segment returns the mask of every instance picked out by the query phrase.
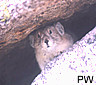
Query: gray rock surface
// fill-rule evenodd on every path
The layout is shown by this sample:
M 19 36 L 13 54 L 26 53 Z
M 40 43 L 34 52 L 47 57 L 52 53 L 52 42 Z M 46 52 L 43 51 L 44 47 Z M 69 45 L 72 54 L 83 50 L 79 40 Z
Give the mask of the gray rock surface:
M 84 80 L 81 80 L 78 84 L 78 78 L 79 74 L 81 76 L 86 76 L 87 79 L 87 76 L 90 76 L 91 79 L 93 75 L 93 81 L 91 85 L 96 85 L 96 26 L 94 29 L 87 34 L 79 41 L 76 42 L 73 46 L 74 47 L 68 48 L 70 49 L 66 51 L 59 55 L 58 57 L 54 58 L 54 60 L 48 63 L 48 64 L 45 69 L 41 72 L 42 73 L 38 75 L 32 83 L 31 85 L 86 85 L 84 84 L 89 85 L 90 85 L 90 81 L 86 82 L 88 83 L 86 84 Z

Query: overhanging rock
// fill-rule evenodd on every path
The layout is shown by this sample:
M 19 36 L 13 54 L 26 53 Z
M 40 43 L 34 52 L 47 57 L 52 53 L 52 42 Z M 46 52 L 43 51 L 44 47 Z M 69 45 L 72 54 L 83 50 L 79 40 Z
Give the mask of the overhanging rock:
M 82 40 L 76 42 L 73 46 L 74 47 L 69 48 L 69 50 L 65 52 L 64 52 L 61 54 L 59 56 L 49 63 L 48 64 L 45 69 L 45 70 L 42 71 L 41 74 L 40 73 L 32 83 L 31 85 L 66 85 L 64 84 L 71 85 L 75 85 L 79 84 L 80 85 L 84 85 L 86 84 L 84 79 L 84 77 L 82 81 L 82 78 L 80 82 L 78 79 L 78 76 L 84 76 L 82 77 L 86 76 L 86 77 L 90 76 L 90 79 L 92 79 L 92 81 L 88 81 L 87 83 L 89 84 L 92 83 L 92 85 L 95 85 L 96 83 L 96 26 L 94 29 L 87 34 L 86 35 L 86 36 L 81 39 Z M 93 80 L 92 77 L 92 75 L 93 76 Z
M 94 4 L 96 4 L 96 0 L 0 0 L 0 53 L 2 53 L 1 51 L 2 49 L 4 53 L 5 50 L 9 51 L 11 49 L 8 45 L 17 43 L 18 42 L 25 39 L 33 30 L 40 28 L 49 24 L 57 21 L 61 19 L 63 19 L 65 20 L 70 18 L 74 13 L 79 12 L 82 10 L 86 11 Z M 12 47 L 15 48 L 15 46 Z M 7 46 L 7 50 L 6 48 Z

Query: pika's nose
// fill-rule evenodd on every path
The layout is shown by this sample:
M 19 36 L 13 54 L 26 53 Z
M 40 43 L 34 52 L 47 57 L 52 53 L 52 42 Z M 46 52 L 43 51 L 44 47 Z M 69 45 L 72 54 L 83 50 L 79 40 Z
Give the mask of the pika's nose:
M 49 42 L 46 38 L 45 40 L 46 45 L 47 43 L 47 47 L 49 47 L 48 42 Z

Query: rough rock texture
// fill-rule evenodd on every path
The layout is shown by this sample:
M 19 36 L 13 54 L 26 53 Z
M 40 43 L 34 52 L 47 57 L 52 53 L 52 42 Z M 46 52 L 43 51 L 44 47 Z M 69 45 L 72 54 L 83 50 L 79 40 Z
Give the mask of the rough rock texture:
M 90 77 L 94 76 L 93 79 L 92 85 L 95 85 L 96 83 L 96 27 L 91 31 L 84 37 L 79 41 L 74 44 L 72 48 L 69 48 L 69 50 L 59 55 L 59 56 L 49 63 L 48 64 L 45 69 L 45 70 L 42 71 L 41 74 L 38 75 L 31 85 L 66 85 L 64 84 L 69 85 L 77 85 L 78 78 L 77 80 L 77 78 L 79 75 L 84 76 L 90 76 Z M 86 84 L 84 80 L 82 81 L 80 81 L 79 85 L 84 85 Z M 87 85 L 90 85 L 90 82 L 88 81 Z
M 24 39 L 25 38 L 34 30 L 38 28 L 42 25 L 45 25 L 54 21 L 56 21 L 63 18 L 64 19 L 68 18 L 69 17 L 75 13 L 73 12 L 79 11 L 82 7 L 86 8 L 86 7 L 91 5 L 95 3 L 96 3 L 96 0 L 1 0 L 0 5 L 0 49 L 1 49 L 6 46 L 10 44 L 11 43 L 15 43 L 19 41 Z M 10 46 L 7 48 L 8 49 Z

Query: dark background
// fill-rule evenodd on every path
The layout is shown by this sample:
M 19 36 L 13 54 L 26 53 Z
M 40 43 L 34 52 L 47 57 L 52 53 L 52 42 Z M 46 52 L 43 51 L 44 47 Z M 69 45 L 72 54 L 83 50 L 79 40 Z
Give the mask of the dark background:
M 8 52 L 8 53 L 1 56 L 0 57 L 0 85 L 30 85 L 33 80 L 40 72 L 40 70 L 36 61 L 34 51 L 29 44 L 28 36 L 26 39 L 22 40 L 18 46 Z M 60 20 L 60 21 L 64 26 L 66 31 L 67 31 L 72 34 L 75 40 L 76 41 L 81 39 L 82 37 L 96 26 L 96 5 L 94 5 L 90 7 L 85 7 L 87 8 L 80 11 L 81 12 L 76 12 L 71 18 L 65 21 L 66 20 Z

